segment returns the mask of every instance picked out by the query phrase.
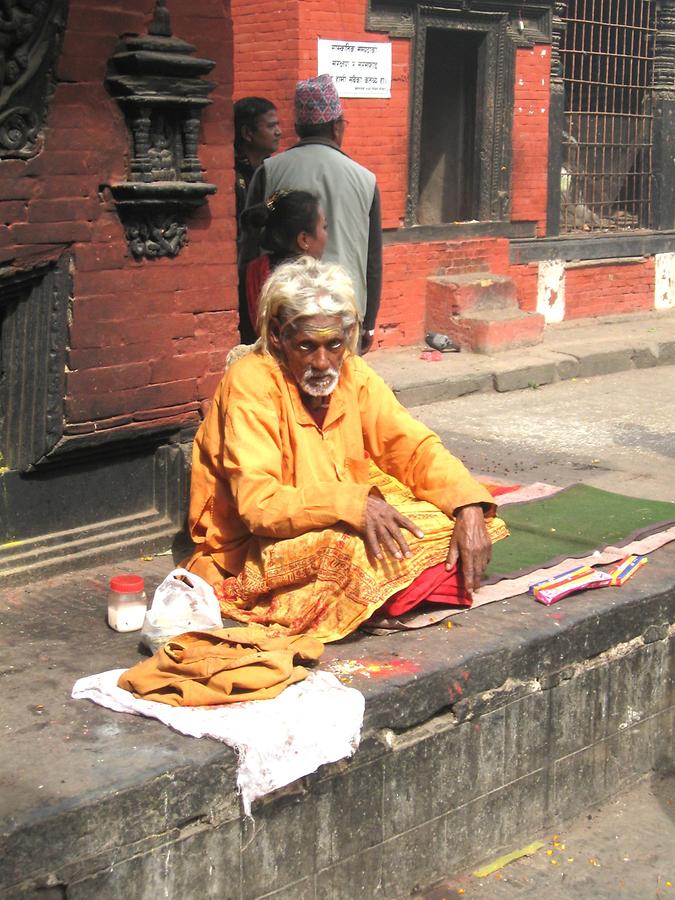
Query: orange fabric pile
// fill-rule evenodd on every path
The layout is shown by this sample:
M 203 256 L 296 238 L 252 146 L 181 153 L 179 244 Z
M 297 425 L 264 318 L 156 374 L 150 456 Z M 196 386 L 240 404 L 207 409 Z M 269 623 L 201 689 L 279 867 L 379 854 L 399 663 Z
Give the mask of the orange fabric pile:
M 154 656 L 135 665 L 120 677 L 118 686 L 141 698 L 176 706 L 205 706 L 253 700 L 274 698 L 291 684 L 301 681 L 308 675 L 308 669 L 296 664 L 296 660 L 313 661 L 319 658 L 324 648 L 321 642 L 309 636 L 280 636 L 258 625 L 205 632 L 189 632 L 171 639 Z

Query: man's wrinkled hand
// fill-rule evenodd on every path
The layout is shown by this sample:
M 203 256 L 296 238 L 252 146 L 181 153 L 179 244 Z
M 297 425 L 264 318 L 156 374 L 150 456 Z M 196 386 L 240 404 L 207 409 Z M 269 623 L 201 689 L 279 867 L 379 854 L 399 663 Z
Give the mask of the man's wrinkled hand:
M 485 524 L 483 509 L 478 505 L 469 505 L 460 508 L 455 514 L 455 523 L 446 564 L 448 570 L 459 562 L 466 590 L 471 592 L 479 588 L 483 574 L 491 558 L 492 546 Z
M 385 551 L 388 555 L 396 559 L 410 557 L 411 552 L 401 529 L 405 529 L 419 539 L 424 536 L 422 531 L 409 519 L 380 497 L 370 494 L 366 500 L 365 526 L 366 546 L 376 559 L 382 559 Z

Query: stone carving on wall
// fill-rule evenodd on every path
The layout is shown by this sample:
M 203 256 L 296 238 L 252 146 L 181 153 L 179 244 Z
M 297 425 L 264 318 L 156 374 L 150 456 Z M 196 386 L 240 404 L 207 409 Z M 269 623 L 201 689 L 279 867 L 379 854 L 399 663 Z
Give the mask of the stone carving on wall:
M 153 20 L 147 35 L 125 37 L 110 60 L 106 85 L 122 108 L 130 134 L 130 155 L 127 181 L 112 186 L 111 190 L 126 231 L 130 252 L 137 258 L 175 257 L 188 241 L 185 219 L 190 210 L 206 202 L 207 196 L 215 192 L 216 186 L 204 181 L 198 150 L 202 109 L 211 102 L 207 97 L 216 85 L 201 78 L 216 65 L 213 61 L 192 56 L 195 47 L 173 36 L 165 0 L 157 0 Z
M 67 0 L 3 0 L 0 4 L 0 158 L 28 158 L 36 154 L 41 147 L 40 132 L 46 113 L 52 71 L 59 50 L 67 12 Z

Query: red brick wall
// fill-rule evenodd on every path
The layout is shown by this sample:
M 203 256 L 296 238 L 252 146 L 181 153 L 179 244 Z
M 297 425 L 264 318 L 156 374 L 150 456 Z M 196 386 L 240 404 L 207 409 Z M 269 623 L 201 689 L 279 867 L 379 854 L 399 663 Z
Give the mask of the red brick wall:
M 534 264 L 510 266 L 504 274 L 508 274 L 516 284 L 519 308 L 527 312 L 537 312 L 537 300 L 538 265 Z
M 194 423 L 199 401 L 211 394 L 223 369 L 225 353 L 236 340 L 237 319 L 231 110 L 231 36 L 226 3 L 221 0 L 203 0 L 188 9 L 176 0 L 169 0 L 174 34 L 196 45 L 198 55 L 215 59 L 213 104 L 205 111 L 200 153 L 206 179 L 216 184 L 219 191 L 188 222 L 189 243 L 177 258 L 138 262 L 131 257 L 107 185 L 125 179 L 129 137 L 120 109 L 104 88 L 106 65 L 120 34 L 147 31 L 154 3 L 150 0 L 122 0 L 113 7 L 104 0 L 71 0 L 67 29 L 57 71 L 57 83 L 49 108 L 44 149 L 34 160 L 0 162 L 0 195 L 6 200 L 0 233 L 3 258 L 51 243 L 71 248 L 73 255 L 73 296 L 67 372 L 66 434 L 172 423 Z
M 625 313 L 654 308 L 655 281 L 654 260 L 648 259 L 643 262 L 627 263 L 612 265 L 591 265 L 567 269 L 565 279 L 565 319 Z
M 282 149 L 289 146 L 297 140 L 293 128 L 293 99 L 299 64 L 299 0 L 284 3 L 271 0 L 231 0 L 231 8 L 234 40 L 233 51 L 233 100 L 248 96 L 261 96 L 269 99 L 279 108 L 281 128 L 283 132 Z
M 376 347 L 382 348 L 415 343 L 423 337 L 425 313 L 426 281 L 428 276 L 452 272 L 490 271 L 496 274 L 505 274 L 508 267 L 508 241 L 504 239 L 466 239 L 468 240 L 397 244 L 385 246 L 384 265 L 386 275 L 375 343 Z
M 365 31 L 366 0 L 347 0 L 339 4 L 329 4 L 324 0 L 307 0 L 279 3 L 233 0 L 235 43 L 235 97 L 259 93 L 276 101 L 281 111 L 285 147 L 294 141 L 292 99 L 296 79 L 316 75 L 317 37 L 350 40 L 387 41 L 389 36 Z M 509 266 L 507 240 L 482 239 L 387 245 L 384 254 L 384 289 L 375 345 L 382 348 L 418 342 L 424 330 L 426 277 L 443 271 L 487 269 L 514 278 L 521 307 L 527 311 L 536 311 L 538 265 Z M 392 39 L 392 96 L 390 100 L 343 100 L 348 125 L 343 149 L 376 174 L 382 196 L 384 228 L 398 228 L 403 221 L 408 183 L 408 133 L 412 43 L 406 39 Z M 545 235 L 546 220 L 550 81 L 550 46 L 538 45 L 516 51 L 512 147 L 513 162 L 511 188 L 513 221 L 534 222 L 537 234 Z M 638 267 L 591 267 L 567 272 L 566 287 L 568 317 L 651 307 L 653 300 L 653 263 Z
M 565 319 L 600 316 L 634 312 L 653 308 L 655 287 L 654 259 L 637 262 L 609 264 L 589 262 L 581 266 L 576 264 L 565 270 Z M 520 309 L 531 312 L 536 311 L 537 295 L 538 265 L 534 264 L 509 266 L 507 273 L 516 283 Z
M 296 80 L 317 75 L 317 38 L 339 37 L 345 40 L 386 41 L 388 36 L 365 31 L 365 0 L 349 0 L 336 6 L 329 6 L 322 0 L 306 0 L 281 4 L 267 0 L 232 0 L 234 38 L 234 99 L 253 94 L 266 97 L 278 106 L 283 133 L 282 150 L 295 142 L 293 100 Z M 343 150 L 375 173 L 382 196 L 384 227 L 399 227 L 404 216 L 407 185 L 407 156 L 408 88 L 410 41 L 392 40 L 392 96 L 390 100 L 344 99 L 343 104 L 348 125 Z
M 408 183 L 408 125 L 410 54 L 410 41 L 398 39 L 365 30 L 366 4 L 363 0 L 346 0 L 339 4 L 329 5 L 323 0 L 306 0 L 300 6 L 300 79 L 317 75 L 317 38 L 337 38 L 350 41 L 390 41 L 392 45 L 392 83 L 390 99 L 360 99 L 344 98 L 342 102 L 348 124 L 342 149 L 357 161 L 375 173 L 381 193 L 383 228 L 400 227 L 403 221 Z
M 544 236 L 546 226 L 548 142 L 550 84 L 550 46 L 535 45 L 532 49 L 519 48 L 516 53 L 514 104 L 512 140 L 512 221 L 533 221 L 537 223 L 537 233 Z

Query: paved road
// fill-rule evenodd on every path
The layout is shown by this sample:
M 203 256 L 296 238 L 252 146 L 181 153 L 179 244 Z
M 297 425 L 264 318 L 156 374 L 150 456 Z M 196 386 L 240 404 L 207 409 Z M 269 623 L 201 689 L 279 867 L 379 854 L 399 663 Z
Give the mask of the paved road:
M 425 891 L 417 900 L 453 900 L 458 897 L 468 900 L 514 900 L 527 897 L 549 900 L 643 900 L 675 898 L 675 778 L 643 782 L 599 808 L 594 808 L 558 831 L 540 835 L 545 845 L 529 857 L 519 859 L 484 877 L 476 877 L 470 872 L 463 873 Z
M 518 482 L 545 481 L 562 486 L 579 481 L 599 487 L 645 498 L 675 500 L 675 366 L 664 366 L 560 383 L 503 394 L 494 393 L 476 394 L 412 409 L 413 414 L 439 433 L 448 447 L 476 472 Z

